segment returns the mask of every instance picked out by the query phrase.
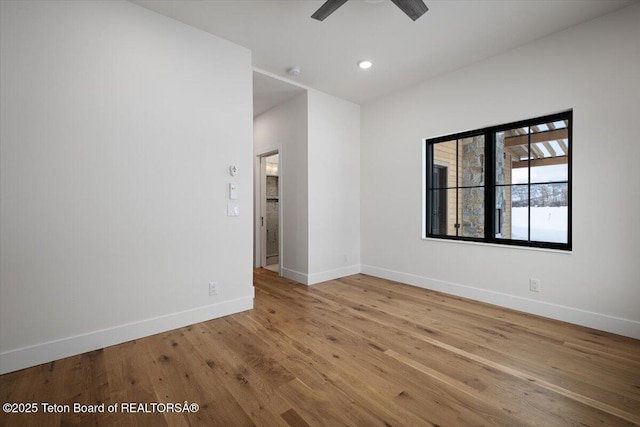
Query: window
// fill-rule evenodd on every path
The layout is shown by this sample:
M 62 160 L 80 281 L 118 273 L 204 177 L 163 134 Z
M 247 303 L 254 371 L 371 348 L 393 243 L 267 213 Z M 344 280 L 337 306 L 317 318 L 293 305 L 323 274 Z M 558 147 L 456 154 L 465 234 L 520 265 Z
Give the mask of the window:
M 571 129 L 572 111 L 564 113 L 473 131 L 426 140 L 426 237 L 571 250 Z

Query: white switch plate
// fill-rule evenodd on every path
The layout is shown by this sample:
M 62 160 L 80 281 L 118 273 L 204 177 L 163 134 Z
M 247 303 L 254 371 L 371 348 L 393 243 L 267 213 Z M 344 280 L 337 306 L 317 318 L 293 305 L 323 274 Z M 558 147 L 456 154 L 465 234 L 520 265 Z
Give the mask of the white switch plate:
M 227 208 L 227 214 L 230 218 L 231 217 L 239 216 L 239 205 L 236 203 L 228 203 Z
M 238 199 L 238 187 L 237 183 L 232 182 L 230 183 L 229 184 L 229 199 L 234 200 Z
M 210 282 L 209 285 L 209 296 L 212 296 L 217 295 L 217 282 Z

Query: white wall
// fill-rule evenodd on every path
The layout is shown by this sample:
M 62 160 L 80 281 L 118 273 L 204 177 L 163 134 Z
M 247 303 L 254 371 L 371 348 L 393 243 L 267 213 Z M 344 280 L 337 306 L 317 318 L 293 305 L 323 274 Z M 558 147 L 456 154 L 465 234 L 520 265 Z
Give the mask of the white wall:
M 253 304 L 251 195 L 252 191 L 252 75 L 250 51 L 127 2 L 2 2 L 1 7 L 1 62 L 0 313 L 0 373 L 9 371 L 250 308 Z M 226 217 L 229 164 L 238 165 L 241 217 Z M 208 297 L 208 282 L 219 281 L 219 295 Z
M 637 125 L 640 114 L 640 5 L 635 5 L 615 13 L 547 37 L 521 48 L 426 82 L 419 86 L 365 105 L 362 110 L 362 256 L 363 272 L 498 304 L 640 338 L 640 262 L 640 229 L 637 225 L 640 208 L 640 148 Z M 573 139 L 573 250 L 571 254 L 487 246 L 421 239 L 423 178 L 422 163 L 422 139 L 559 112 L 570 108 L 574 110 Z M 529 277 L 541 279 L 542 290 L 538 295 L 528 291 Z
M 360 106 L 315 90 L 310 90 L 308 98 L 309 118 L 309 144 L 308 151 L 309 195 L 309 274 L 308 283 L 312 284 L 360 272 Z
M 263 113 L 254 119 L 254 151 L 256 155 L 280 149 L 280 171 L 282 222 L 282 250 L 281 259 L 283 276 L 305 284 L 312 284 L 360 272 L 360 107 L 353 103 L 310 89 L 300 95 Z M 260 233 L 260 223 L 256 220 L 254 233 Z M 254 185 L 258 186 L 257 175 Z
M 279 170 L 281 191 L 280 202 L 282 217 L 281 239 L 282 251 L 280 258 L 283 276 L 305 284 L 309 266 L 308 213 L 308 141 L 307 92 L 305 91 L 296 97 L 265 112 L 254 119 L 254 153 L 258 155 L 279 149 L 280 157 L 280 166 Z M 254 233 L 260 233 L 260 224 L 256 221 Z M 257 189 L 260 181 L 255 181 Z

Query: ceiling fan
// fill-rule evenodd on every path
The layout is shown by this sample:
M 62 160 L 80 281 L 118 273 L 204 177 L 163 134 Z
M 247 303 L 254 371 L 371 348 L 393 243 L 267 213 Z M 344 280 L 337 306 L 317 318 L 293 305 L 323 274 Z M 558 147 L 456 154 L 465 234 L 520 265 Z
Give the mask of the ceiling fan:
M 428 11 L 428 7 L 424 4 L 423 0 L 390 0 L 415 22 L 421 16 Z M 345 3 L 348 0 L 327 0 L 311 17 L 317 20 L 322 21 Z

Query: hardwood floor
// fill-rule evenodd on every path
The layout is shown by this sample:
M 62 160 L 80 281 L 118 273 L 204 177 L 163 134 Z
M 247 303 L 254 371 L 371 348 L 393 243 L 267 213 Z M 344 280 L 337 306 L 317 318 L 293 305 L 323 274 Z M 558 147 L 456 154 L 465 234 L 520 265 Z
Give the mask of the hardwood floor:
M 489 426 L 640 425 L 640 341 L 579 327 L 359 274 L 308 288 L 281 278 L 269 270 L 255 270 L 256 309 L 9 374 L 0 377 L 1 402 L 37 402 L 39 410 L 36 414 L 0 414 L 0 426 L 119 425 L 126 426 L 308 426 Z M 166 412 L 166 406 L 152 404 L 182 403 L 198 403 L 199 411 L 190 413 Z M 73 404 L 105 404 L 105 414 L 74 413 Z M 69 413 L 43 413 L 43 402 L 69 406 Z M 128 408 L 147 412 L 123 413 L 123 401 L 148 405 Z M 108 413 L 109 405 L 120 404 L 116 412 Z

